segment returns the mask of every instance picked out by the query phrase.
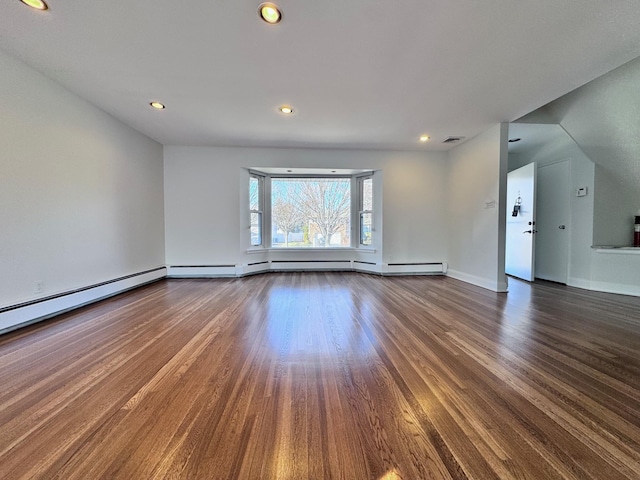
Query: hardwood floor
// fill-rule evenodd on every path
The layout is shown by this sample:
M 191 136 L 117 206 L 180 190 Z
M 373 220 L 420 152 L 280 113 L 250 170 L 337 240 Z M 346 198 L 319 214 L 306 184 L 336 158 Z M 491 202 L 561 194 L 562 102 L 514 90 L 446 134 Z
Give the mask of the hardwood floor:
M 381 277 L 352 273 L 293 273 L 260 275 L 243 279 L 162 281 L 0 337 L 0 478 L 86 479 L 385 479 L 640 479 L 640 298 L 607 295 L 543 283 L 532 286 L 510 279 L 510 294 L 497 294 L 445 277 Z

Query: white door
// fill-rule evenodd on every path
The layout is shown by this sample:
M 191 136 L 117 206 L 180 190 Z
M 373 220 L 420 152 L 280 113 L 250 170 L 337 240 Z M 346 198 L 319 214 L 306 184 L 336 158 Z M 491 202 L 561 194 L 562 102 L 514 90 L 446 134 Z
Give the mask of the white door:
M 535 252 L 535 277 L 538 278 L 566 284 L 567 279 L 570 226 L 570 168 L 569 161 L 560 162 L 539 167 L 537 175 L 537 199 L 536 208 L 537 218 Z
M 529 281 L 534 281 L 534 269 L 536 217 L 535 213 L 536 185 L 536 164 L 534 162 L 508 173 L 507 182 L 507 208 L 505 273 Z

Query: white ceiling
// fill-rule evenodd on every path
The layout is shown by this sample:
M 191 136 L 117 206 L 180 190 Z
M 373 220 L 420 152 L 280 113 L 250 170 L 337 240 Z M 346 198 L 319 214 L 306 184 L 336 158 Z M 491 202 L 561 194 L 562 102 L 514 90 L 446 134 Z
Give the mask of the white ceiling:
M 635 0 L 534 0 L 406 0 L 399 2 L 372 0 L 279 1 L 284 21 L 273 27 L 257 19 L 258 0 L 190 0 L 140 0 L 128 2 L 49 0 L 50 9 L 44 13 L 29 9 L 16 0 L 3 1 L 0 17 L 0 47 L 134 128 L 163 144 L 443 150 L 451 147 L 440 143 L 449 134 L 471 138 L 498 122 L 511 121 L 640 55 L 640 8 Z M 278 105 L 291 104 L 297 112 L 288 118 L 277 112 Z M 168 108 L 158 112 L 147 106 L 152 99 L 164 102 Z M 423 145 L 416 140 L 421 133 L 429 133 L 433 140 Z

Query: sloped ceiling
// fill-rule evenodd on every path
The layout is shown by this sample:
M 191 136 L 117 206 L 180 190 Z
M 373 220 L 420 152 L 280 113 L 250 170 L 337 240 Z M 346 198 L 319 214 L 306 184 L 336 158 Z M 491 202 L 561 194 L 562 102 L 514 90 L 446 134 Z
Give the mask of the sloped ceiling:
M 322 3 L 282 0 L 283 22 L 271 27 L 257 18 L 258 1 L 222 0 L 107 2 L 50 0 L 48 12 L 33 11 L 16 0 L 3 2 L 0 18 L 0 47 L 134 128 L 163 144 L 443 150 L 451 147 L 440 143 L 448 135 L 473 137 L 498 122 L 511 121 L 640 55 L 640 10 L 636 1 L 538 0 L 534 2 L 516 2 L 512 0 L 409 0 L 393 3 L 380 0 L 328 0 Z M 287 103 L 295 107 L 295 114 L 287 118 L 277 112 L 277 106 Z M 168 108 L 154 112 L 147 103 L 160 99 Z M 432 140 L 424 145 L 416 140 L 421 133 L 431 134 Z
M 509 154 L 513 153 L 518 154 L 526 152 L 529 158 L 535 157 L 536 153 L 549 145 L 555 145 L 558 149 L 562 149 L 573 142 L 561 126 L 556 123 L 535 124 L 523 123 L 511 123 L 509 126 L 509 140 L 520 138 L 520 141 L 513 143 L 509 143 L 508 148 Z
M 635 191 L 640 200 L 640 59 L 636 59 L 548 104 L 520 120 L 526 122 L 545 118 L 560 125 L 571 137 L 588 157 L 614 179 L 622 187 L 630 192 Z M 515 123 L 511 126 L 524 137 L 531 135 L 540 141 L 545 139 L 537 134 L 541 127 L 524 123 Z
M 623 184 L 627 184 L 638 192 L 640 199 L 640 59 L 633 61 L 563 97 L 548 105 L 546 109 L 578 144 L 587 156 L 598 165 L 608 171 Z

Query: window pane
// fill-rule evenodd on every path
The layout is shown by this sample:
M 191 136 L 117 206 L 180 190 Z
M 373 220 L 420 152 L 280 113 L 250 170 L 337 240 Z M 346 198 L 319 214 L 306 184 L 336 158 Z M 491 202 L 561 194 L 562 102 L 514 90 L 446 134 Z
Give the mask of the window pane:
M 250 177 L 249 193 L 250 199 L 250 205 L 249 209 L 254 211 L 257 210 L 261 210 L 260 205 L 260 183 L 258 178 L 254 177 Z
M 361 237 L 360 240 L 360 244 L 365 245 L 372 245 L 372 213 L 360 213 L 360 233 Z
M 371 177 L 363 180 L 362 185 L 362 210 L 367 211 L 373 211 L 373 202 L 372 181 Z
M 351 179 L 345 178 L 273 178 L 272 183 L 272 204 L 272 247 L 349 247 L 351 243 L 350 234 L 351 216 Z
M 251 246 L 257 246 L 262 245 L 262 218 L 261 220 L 262 214 L 260 213 L 251 213 Z

